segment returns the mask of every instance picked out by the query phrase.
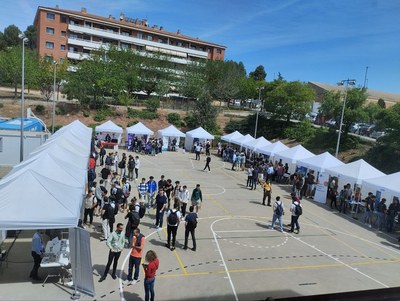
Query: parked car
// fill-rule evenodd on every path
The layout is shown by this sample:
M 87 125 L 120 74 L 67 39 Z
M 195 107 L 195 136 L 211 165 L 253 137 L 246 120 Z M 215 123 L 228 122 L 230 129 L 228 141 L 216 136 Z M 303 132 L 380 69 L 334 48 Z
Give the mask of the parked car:
M 307 113 L 305 116 L 307 120 L 308 119 L 310 122 L 315 123 L 318 114 L 314 112 L 309 112 L 311 113 Z
M 326 121 L 325 124 L 326 126 L 331 127 L 336 127 L 336 120 L 334 119 L 330 119 Z
M 376 126 L 377 125 L 371 124 L 365 124 L 361 126 L 360 125 L 359 131 L 359 135 L 367 136 L 369 137 L 372 133 L 374 130 Z
M 386 131 L 384 129 L 378 130 L 380 129 L 375 129 L 370 135 L 369 137 L 376 139 L 380 138 L 380 137 L 384 136 Z

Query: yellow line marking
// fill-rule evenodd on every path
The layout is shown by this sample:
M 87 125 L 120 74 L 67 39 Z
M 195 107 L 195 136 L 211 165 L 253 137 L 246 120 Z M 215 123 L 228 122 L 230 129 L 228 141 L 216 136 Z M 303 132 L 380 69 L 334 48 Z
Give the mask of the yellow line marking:
M 295 266 L 275 267 L 262 268 L 248 269 L 244 269 L 228 270 L 229 273 L 245 273 L 265 271 L 275 271 L 286 270 L 309 269 L 318 269 L 334 267 L 340 267 L 348 265 L 352 266 L 357 265 L 364 265 L 394 263 L 400 263 L 400 258 L 395 260 L 377 261 L 355 262 L 347 264 L 345 263 L 326 264 L 320 265 Z M 157 277 L 166 278 L 170 277 L 189 276 L 193 276 L 217 274 L 225 274 L 227 270 L 219 270 L 221 271 L 197 272 L 185 273 L 184 275 L 180 274 L 176 274 L 160 275 Z
M 180 266 L 180 267 L 185 275 L 188 274 L 180 257 L 178 253 L 178 251 L 177 253 L 175 249 L 173 252 L 175 255 L 177 259 Z M 165 227 L 162 228 L 165 235 L 167 238 L 167 232 Z

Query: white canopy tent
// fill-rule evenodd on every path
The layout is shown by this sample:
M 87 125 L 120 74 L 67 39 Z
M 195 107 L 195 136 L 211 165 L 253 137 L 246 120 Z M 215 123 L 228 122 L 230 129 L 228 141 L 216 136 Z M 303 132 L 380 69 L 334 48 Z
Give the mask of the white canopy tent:
M 279 141 L 273 143 L 263 147 L 257 147 L 255 150 L 255 152 L 267 155 L 269 156 L 272 161 L 275 155 L 275 154 L 281 151 L 289 149 L 289 147 L 288 147 L 281 142 Z
M 274 160 L 276 161 L 281 159 L 283 164 L 288 163 L 289 169 L 288 168 L 288 173 L 294 173 L 296 169 L 296 164 L 298 160 L 309 158 L 315 156 L 314 154 L 306 149 L 301 145 L 297 145 L 297 146 L 275 153 Z
M 232 143 L 241 146 L 239 147 L 244 147 L 245 144 L 255 141 L 256 139 L 251 136 L 250 134 L 246 134 L 245 136 L 241 137 L 239 137 L 232 139 Z
M 250 141 L 244 143 L 243 146 L 244 147 L 253 151 L 254 151 L 258 148 L 261 148 L 271 144 L 271 142 L 266 139 L 262 136 L 254 140 Z
M 185 139 L 185 149 L 188 151 L 192 150 L 193 146 L 195 142 L 203 143 L 203 144 L 208 140 L 213 140 L 214 136 L 209 133 L 201 127 L 196 128 L 190 131 L 186 132 Z
M 174 147 L 175 146 L 179 146 L 180 138 L 186 137 L 185 136 L 185 134 L 179 130 L 173 125 L 171 125 L 163 129 L 157 131 L 157 137 L 162 139 L 163 143 L 163 150 L 166 150 L 171 148 L 172 146 L 172 142 L 176 139 Z
M 340 185 L 339 188 L 347 183 L 361 185 L 363 180 L 384 176 L 386 175 L 380 171 L 372 166 L 362 159 L 344 165 L 336 166 L 338 167 L 327 168 L 326 170 L 330 175 L 338 178 L 339 183 L 336 184 Z
M 400 199 L 400 172 L 395 173 L 379 177 L 362 180 L 362 195 L 367 197 L 368 192 L 372 192 L 375 196 L 376 195 L 380 194 L 381 198 L 387 198 L 387 207 L 393 201 L 393 197 L 396 197 Z
M 0 229 L 13 230 L 62 229 L 68 228 L 75 235 L 82 231 L 77 228 L 78 222 L 81 217 L 83 199 L 85 194 L 86 179 L 83 175 L 83 170 L 86 174 L 91 146 L 91 134 L 92 130 L 88 128 L 84 129 L 82 124 L 75 122 L 73 126 L 68 126 L 50 139 L 31 155 L 29 159 L 20 163 L 5 177 L 0 182 L 0 209 Z M 84 239 L 71 240 L 71 253 L 72 257 L 80 256 L 82 262 L 72 261 L 73 276 L 75 287 L 75 294 L 78 290 L 94 296 L 94 288 L 91 263 L 89 236 Z M 75 140 L 77 132 L 81 133 L 79 140 Z
M 96 126 L 95 130 L 98 140 L 105 140 L 106 135 L 109 134 L 111 138 L 111 142 L 115 142 L 119 144 L 120 144 L 122 139 L 123 129 L 110 120 L 108 120 L 108 121 L 98 126 Z
M 314 170 L 315 171 L 325 171 L 326 168 L 329 168 L 337 166 L 344 165 L 344 163 L 335 157 L 333 156 L 328 152 L 324 152 L 324 153 L 317 155 L 316 156 L 298 160 L 297 162 L 297 166 L 305 167 L 305 168 Z
M 143 124 L 143 123 L 139 122 L 134 125 L 131 126 L 126 129 L 126 140 L 127 148 L 128 150 L 132 150 L 134 139 L 140 140 L 144 142 L 145 143 L 148 141 L 150 136 L 154 134 L 154 132 Z
M 221 140 L 225 141 L 229 143 L 232 143 L 233 139 L 243 137 L 243 136 L 240 132 L 236 131 L 235 131 L 231 133 L 226 135 L 221 136 Z

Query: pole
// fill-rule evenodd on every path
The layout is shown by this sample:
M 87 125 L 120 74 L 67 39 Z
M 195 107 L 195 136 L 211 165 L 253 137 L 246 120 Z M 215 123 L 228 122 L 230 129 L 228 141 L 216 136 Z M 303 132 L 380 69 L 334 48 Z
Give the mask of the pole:
M 54 67 L 54 74 L 53 91 L 53 102 L 52 119 L 52 134 L 54 134 L 54 130 L 55 114 L 56 95 L 56 70 L 57 62 L 55 61 L 53 61 Z
M 335 157 L 338 158 L 339 147 L 340 143 L 341 135 L 342 128 L 344 115 L 346 103 L 347 93 L 347 82 L 346 82 L 344 98 L 343 99 L 343 103 L 340 122 L 339 128 L 338 137 L 335 154 Z
M 24 158 L 24 143 L 23 139 L 24 125 L 24 58 L 25 54 L 24 51 L 24 47 L 26 39 L 23 35 L 22 38 L 22 72 L 21 91 L 21 119 L 20 138 L 20 162 L 22 162 Z
M 259 97 L 260 105 L 260 109 L 257 109 L 256 107 L 256 118 L 255 127 L 254 138 L 257 138 L 257 132 L 258 124 L 258 120 L 259 110 L 261 110 L 261 90 L 265 89 L 263 88 L 265 87 L 260 87 L 258 88 L 259 92 Z

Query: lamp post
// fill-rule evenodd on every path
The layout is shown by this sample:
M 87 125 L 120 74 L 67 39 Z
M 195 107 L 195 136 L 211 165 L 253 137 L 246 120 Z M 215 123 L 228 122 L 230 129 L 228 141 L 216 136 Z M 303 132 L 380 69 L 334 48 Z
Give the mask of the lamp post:
M 55 115 L 56 97 L 56 72 L 57 62 L 55 61 L 53 61 L 54 69 L 54 74 L 53 91 L 53 102 L 52 119 L 52 134 L 54 134 L 54 129 Z
M 25 48 L 25 44 L 28 40 L 22 32 L 18 37 L 22 40 L 22 69 L 21 90 L 21 117 L 20 138 L 20 162 L 22 162 L 24 158 L 24 143 L 23 139 L 24 125 L 24 83 L 25 79 L 24 72 Z
M 258 109 L 256 109 L 256 118 L 255 127 L 254 138 L 257 138 L 257 134 L 258 122 L 258 118 L 259 112 L 261 109 L 261 91 L 265 88 L 263 87 L 259 87 L 257 88 L 259 92 L 259 98 L 258 98 L 260 102 L 260 108 Z
M 340 143 L 342 127 L 343 125 L 343 121 L 346 103 L 348 86 L 350 85 L 353 86 L 355 85 L 356 81 L 355 79 L 346 79 L 348 80 L 343 80 L 337 84 L 340 86 L 346 85 L 345 86 L 345 91 L 343 100 L 343 104 L 342 109 L 340 123 L 339 127 L 338 138 L 336 148 L 335 157 L 337 158 L 338 156 Z

